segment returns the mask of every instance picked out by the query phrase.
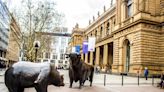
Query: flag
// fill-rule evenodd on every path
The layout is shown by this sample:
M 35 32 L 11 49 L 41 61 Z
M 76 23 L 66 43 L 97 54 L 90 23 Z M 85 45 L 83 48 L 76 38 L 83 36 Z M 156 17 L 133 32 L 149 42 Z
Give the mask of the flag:
M 88 53 L 88 42 L 86 41 L 83 42 L 83 45 L 82 49 L 83 47 L 83 51 L 84 55 L 86 53 Z
M 80 46 L 78 45 L 76 46 L 75 47 L 75 52 L 78 54 L 80 54 Z
M 88 51 L 90 51 L 94 52 L 95 50 L 95 39 L 96 41 L 95 37 L 89 37 L 88 44 Z
M 75 47 L 72 47 L 72 53 L 73 53 L 77 52 L 75 51 Z

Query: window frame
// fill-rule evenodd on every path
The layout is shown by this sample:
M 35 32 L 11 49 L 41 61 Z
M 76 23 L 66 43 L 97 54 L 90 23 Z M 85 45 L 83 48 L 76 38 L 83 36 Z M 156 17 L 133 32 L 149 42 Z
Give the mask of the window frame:
M 126 5 L 126 18 L 128 18 L 132 16 L 132 12 L 134 12 L 132 10 L 133 6 L 132 8 L 133 1 L 131 0 L 127 0 Z
M 108 35 L 110 31 L 110 22 L 107 22 L 106 28 L 107 32 Z

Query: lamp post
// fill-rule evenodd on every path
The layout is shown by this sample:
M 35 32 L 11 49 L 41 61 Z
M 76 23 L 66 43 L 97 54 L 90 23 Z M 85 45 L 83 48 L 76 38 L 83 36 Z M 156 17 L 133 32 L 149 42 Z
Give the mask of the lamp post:
M 40 46 L 40 41 L 34 41 L 34 44 L 33 42 L 35 49 L 35 63 L 37 60 L 37 53 Z

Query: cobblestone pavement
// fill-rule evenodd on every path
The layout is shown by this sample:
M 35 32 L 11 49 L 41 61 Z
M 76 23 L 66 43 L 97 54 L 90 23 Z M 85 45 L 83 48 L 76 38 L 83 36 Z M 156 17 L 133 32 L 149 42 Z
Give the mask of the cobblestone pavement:
M 138 87 L 137 82 L 137 78 L 135 77 L 124 77 L 124 86 L 121 86 L 121 81 L 122 77 L 117 75 L 106 75 L 106 86 L 102 85 L 104 84 L 104 74 L 95 74 L 94 77 L 93 86 L 91 87 L 89 87 L 89 82 L 86 82 L 84 87 L 82 89 L 78 89 L 79 83 L 73 83 L 73 88 L 69 88 L 69 82 L 68 71 L 60 70 L 60 73 L 63 74 L 64 74 L 64 81 L 66 84 L 66 86 L 62 87 L 57 87 L 50 85 L 48 88 L 48 92 L 129 92 L 133 91 L 134 92 L 164 92 L 164 89 L 157 88 L 156 85 L 152 86 L 152 79 L 149 78 L 147 81 L 143 78 L 140 79 L 140 83 L 141 83 Z M 0 76 L 0 92 L 8 92 L 7 89 L 4 84 L 4 76 Z M 25 89 L 25 92 L 36 92 L 34 88 L 27 88 L 29 89 Z M 159 81 L 159 79 L 155 79 L 155 83 Z

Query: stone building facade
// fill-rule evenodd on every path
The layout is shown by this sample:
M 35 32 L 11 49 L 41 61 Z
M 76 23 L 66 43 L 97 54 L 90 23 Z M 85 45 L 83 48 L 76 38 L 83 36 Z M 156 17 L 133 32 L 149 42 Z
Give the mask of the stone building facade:
M 143 74 L 144 68 L 148 67 L 150 74 L 158 74 L 162 72 L 160 71 L 164 71 L 164 0 L 116 0 L 115 4 L 111 4 L 110 8 L 106 10 L 104 8 L 104 13 L 100 15 L 98 12 L 98 17 L 91 22 L 89 24 L 85 29 L 84 34 L 84 39 L 88 39 L 87 38 L 92 36 L 96 37 L 96 44 L 95 48 L 96 48 L 95 52 L 90 52 L 86 54 L 80 53 L 82 54 L 82 58 L 85 58 L 85 62 L 92 64 L 99 65 L 102 67 L 107 67 L 111 69 L 112 73 L 116 73 L 118 74 L 124 72 L 130 74 L 137 75 L 135 74 L 139 71 L 142 75 Z
M 8 47 L 7 51 L 6 56 L 7 59 L 9 64 L 11 65 L 16 62 L 19 61 L 20 52 L 21 46 L 21 38 L 22 36 L 20 28 L 18 24 L 13 16 L 14 15 L 9 16 L 11 17 L 10 29 L 9 36 L 9 40 Z
M 82 44 L 84 39 L 83 40 L 84 36 L 84 28 L 79 28 L 79 26 L 80 25 L 76 24 L 72 31 L 71 38 L 69 42 L 69 46 L 70 48 L 69 52 L 70 54 L 73 50 L 72 51 L 73 47 L 77 46 L 81 46 L 79 47 L 82 48 Z
M 72 41 L 71 46 L 73 47 L 79 45 L 82 47 L 83 37 L 83 33 L 84 29 L 83 28 L 79 28 L 79 26 L 80 25 L 76 24 L 72 31 L 71 38 L 71 43 Z
M 4 3 L 4 2 L 1 1 L 3 0 L 0 0 L 0 68 L 5 67 L 7 62 L 6 54 L 7 52 L 9 42 L 9 38 L 10 26 L 10 15 L 9 11 L 7 7 Z

